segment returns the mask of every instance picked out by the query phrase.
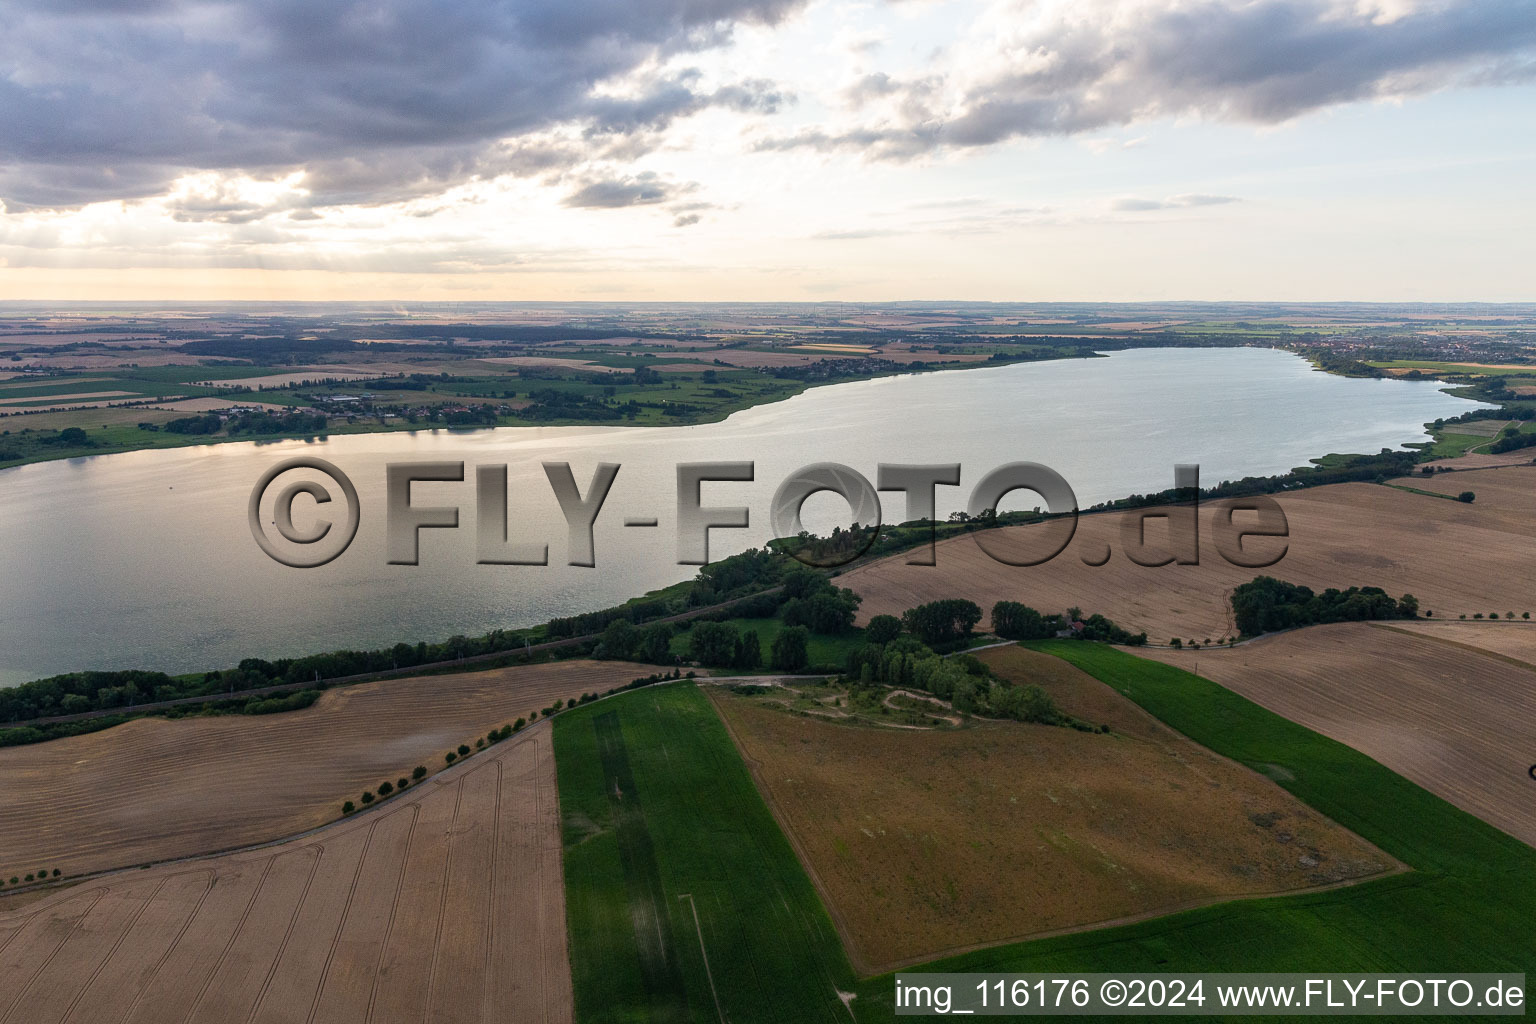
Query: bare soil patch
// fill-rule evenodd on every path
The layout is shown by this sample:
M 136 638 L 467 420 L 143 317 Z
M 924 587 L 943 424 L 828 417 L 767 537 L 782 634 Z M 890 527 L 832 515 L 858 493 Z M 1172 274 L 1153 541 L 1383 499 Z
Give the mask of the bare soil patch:
M 384 681 L 330 690 L 310 709 L 265 716 L 228 716 L 174 720 L 146 718 L 92 734 L 0 750 L 0 874 L 7 878 L 45 867 L 72 875 L 212 852 L 271 840 L 321 825 L 338 817 L 341 802 L 409 773 L 418 763 L 435 772 L 448 750 L 559 700 L 611 688 L 657 671 L 654 667 L 618 662 L 568 661 L 471 673 Z
M 69 1020 L 128 1024 L 415 1020 L 568 1022 L 573 1014 L 566 936 L 555 767 L 549 727 L 542 724 L 374 809 L 305 837 L 254 851 L 104 877 L 0 914 L 0 968 L 8 982 L 0 998 L 0 1020 L 37 1023 Z
M 1391 857 L 1306 807 L 1274 783 L 1175 734 L 1095 679 L 1056 659 L 1018 648 L 1000 648 L 982 655 L 1007 677 L 1046 687 L 1069 712 L 1111 725 L 1111 734 L 1090 734 L 1059 727 L 998 723 L 963 729 L 922 731 L 870 728 L 796 716 L 711 686 L 710 691 L 766 795 L 821 889 L 858 970 L 870 974 L 962 949 L 1120 922 L 1230 898 L 1329 885 L 1398 869 Z
M 1316 627 L 1278 635 L 1232 649 L 1199 651 L 1198 672 L 1288 718 L 1353 747 L 1441 797 L 1527 843 L 1536 845 L 1536 800 L 1528 770 L 1536 758 L 1536 673 L 1504 658 L 1481 654 L 1469 647 L 1370 624 L 1352 623 Z M 1190 652 L 1137 650 L 1138 654 L 1191 670 L 1195 657 Z

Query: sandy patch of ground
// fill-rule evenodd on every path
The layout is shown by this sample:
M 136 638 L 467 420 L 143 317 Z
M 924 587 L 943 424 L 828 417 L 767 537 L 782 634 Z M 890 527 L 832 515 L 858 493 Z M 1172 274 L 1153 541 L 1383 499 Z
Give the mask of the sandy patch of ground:
M 548 725 L 542 725 L 365 813 L 305 837 L 260 850 L 108 876 L 0 915 L 0 968 L 8 982 L 0 1000 L 8 1020 L 40 1024 L 65 1020 L 132 1024 L 339 1021 L 569 1022 L 574 1016 L 566 938 L 555 764 Z
M 342 801 L 411 772 L 418 763 L 434 771 L 443 765 L 445 752 L 557 700 L 612 688 L 658 670 L 652 667 L 618 662 L 569 661 L 464 674 L 377 682 L 330 690 L 311 709 L 263 716 L 136 720 L 103 732 L 0 750 L 0 872 L 6 878 L 46 866 L 70 875 L 216 851 L 274 839 L 323 824 L 337 817 Z
M 1176 909 L 1248 895 L 1288 891 L 1373 876 L 1398 867 L 1389 856 L 1308 808 L 1269 780 L 1174 733 L 1103 684 L 1059 660 L 1011 646 L 981 654 L 1007 677 L 1044 686 L 1069 711 L 1112 726 L 1111 734 L 1089 734 L 1062 727 L 994 723 L 967 729 L 924 731 L 853 726 L 787 714 L 749 699 L 709 688 L 753 772 L 821 890 L 860 972 L 871 973 L 961 949 L 1163 914 Z
M 1350 623 L 1315 627 L 1274 636 L 1230 649 L 1198 651 L 1198 673 L 1288 718 L 1357 749 L 1432 792 L 1527 843 L 1536 845 L 1536 800 L 1528 770 L 1536 759 L 1536 673 L 1508 660 L 1378 624 Z M 1191 652 L 1145 649 L 1134 652 L 1191 671 L 1197 656 Z

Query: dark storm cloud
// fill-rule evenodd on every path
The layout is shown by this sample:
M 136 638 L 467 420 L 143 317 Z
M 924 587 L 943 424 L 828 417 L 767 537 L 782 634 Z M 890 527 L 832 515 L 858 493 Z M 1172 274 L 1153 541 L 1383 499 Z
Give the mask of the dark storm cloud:
M 1370 98 L 1411 95 L 1458 84 L 1488 84 L 1529 80 L 1536 65 L 1536 4 L 1528 0 L 1463 0 L 1427 5 L 1394 21 L 1380 21 L 1324 3 L 1293 0 L 1256 0 L 1250 3 L 1207 2 L 1109 13 L 1113 5 L 1099 7 L 1100 17 L 1075 17 L 1037 26 L 1010 47 L 1003 69 L 970 86 L 947 108 L 933 104 L 931 79 L 898 84 L 883 76 L 865 80 L 857 90 L 858 101 L 895 94 L 906 99 L 891 120 L 849 131 L 812 130 L 758 144 L 761 149 L 855 150 L 874 158 L 905 159 L 942 147 L 982 147 L 1020 136 L 1065 135 L 1159 117 L 1189 115 L 1272 124 L 1331 105 Z
M 569 164 L 584 154 L 523 151 L 503 145 L 562 125 L 595 126 L 607 134 L 639 130 L 716 103 L 736 109 L 771 109 L 783 98 L 765 83 L 750 82 L 702 93 L 690 75 L 653 83 L 631 101 L 593 98 L 595 82 L 636 72 L 648 62 L 723 42 L 734 23 L 778 21 L 803 0 L 372 0 L 366 4 L 292 0 L 8 0 L 0 8 L 0 197 L 11 207 L 51 207 L 156 194 L 181 170 L 212 169 L 274 174 L 300 166 L 315 168 L 322 200 L 367 202 L 430 192 L 479 175 Z

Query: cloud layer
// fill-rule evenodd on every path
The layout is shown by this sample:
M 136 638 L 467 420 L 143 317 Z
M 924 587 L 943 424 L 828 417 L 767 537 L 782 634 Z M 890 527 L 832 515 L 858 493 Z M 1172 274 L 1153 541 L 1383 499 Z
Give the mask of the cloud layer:
M 1536 78 L 1536 5 L 1526 0 L 1403 0 L 1389 8 L 1312 0 L 1160 0 L 1145 2 L 1007 0 L 978 21 L 977 40 L 943 67 L 901 80 L 879 71 L 862 76 L 843 96 L 860 115 L 852 125 L 813 128 L 760 141 L 759 149 L 853 150 L 874 158 L 906 159 L 938 149 L 990 146 L 1017 137 L 1067 135 L 1182 115 L 1271 125 L 1336 104 L 1369 99 L 1407 96 L 1457 84 L 1510 84 Z
M 750 81 L 704 91 L 693 76 L 655 73 L 658 61 L 724 44 L 739 23 L 777 23 L 802 0 L 403 0 L 8 0 L 0 14 L 0 194 L 9 209 L 65 206 L 162 194 L 173 179 L 191 169 L 273 174 L 307 168 L 318 202 L 377 202 L 436 192 L 471 178 L 534 172 L 599 156 L 616 140 L 662 129 L 673 119 L 715 104 L 736 110 L 772 110 L 783 98 L 767 83 Z M 624 93 L 599 95 L 594 87 L 614 79 L 626 81 Z M 576 130 L 562 145 L 542 136 L 561 127 Z

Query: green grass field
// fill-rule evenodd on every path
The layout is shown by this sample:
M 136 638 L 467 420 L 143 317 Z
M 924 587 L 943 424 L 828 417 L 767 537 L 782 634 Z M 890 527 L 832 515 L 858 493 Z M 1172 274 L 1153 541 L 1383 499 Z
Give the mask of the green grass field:
M 1211 749 L 1267 773 L 1309 805 L 1355 831 L 1415 869 L 1408 874 L 1327 892 L 1219 905 L 1130 926 L 989 949 L 924 967 L 944 971 L 1507 971 L 1536 972 L 1536 851 L 1447 803 L 1350 748 L 1322 737 L 1202 678 L 1104 646 L 1068 641 L 1048 641 L 1029 645 L 1069 661 L 1101 679 L 1175 729 Z M 893 1020 L 890 976 L 860 982 L 859 1021 Z
M 681 683 L 635 691 L 560 714 L 553 723 L 563 827 L 567 909 L 577 1020 L 584 1022 L 730 1021 L 734 1024 L 847 1024 L 849 1018 L 836 993 L 853 990 L 854 980 L 829 917 L 709 702 L 693 684 Z
M 568 911 L 579 1021 L 716 1020 L 748 1021 L 829 1021 L 850 1019 L 832 989 L 854 990 L 853 1021 L 895 1021 L 890 975 L 849 983 L 849 968 L 821 905 L 711 707 L 693 685 L 644 689 L 563 714 L 554 723 L 564 827 Z M 1324 892 L 1227 903 L 1133 925 L 987 949 L 911 969 L 955 971 L 1534 971 L 1536 956 L 1536 852 L 1343 745 L 1318 735 L 1202 678 L 1101 645 L 1048 640 L 1032 646 L 1082 667 L 1196 742 L 1269 775 L 1315 809 L 1354 830 L 1414 869 L 1407 874 Z M 709 973 L 699 952 L 699 930 L 709 955 Z

